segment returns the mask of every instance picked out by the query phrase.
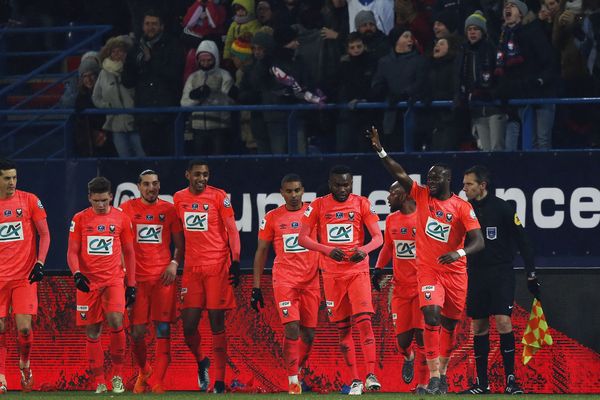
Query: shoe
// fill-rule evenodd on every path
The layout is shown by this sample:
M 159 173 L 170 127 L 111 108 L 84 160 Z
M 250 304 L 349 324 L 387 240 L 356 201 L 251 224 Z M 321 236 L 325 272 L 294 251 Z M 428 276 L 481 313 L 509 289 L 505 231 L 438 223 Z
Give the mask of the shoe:
M 377 391 L 381 389 L 381 385 L 377 379 L 376 375 L 372 373 L 368 374 L 366 378 L 365 383 L 366 390 L 373 391 Z
M 213 389 L 213 393 L 225 393 L 225 385 L 223 381 L 215 381 L 214 387 Z
M 429 393 L 426 387 L 418 386 L 417 388 L 416 386 L 415 393 L 417 395 L 428 395 Z
M 300 383 L 290 383 L 289 385 L 289 389 L 288 393 L 291 395 L 297 395 L 302 394 L 302 389 Z
M 407 384 L 411 383 L 414 377 L 414 357 L 413 360 L 404 360 L 404 363 L 402 367 L 402 375 L 403 381 Z
M 32 373 L 30 368 L 22 368 L 21 370 L 20 368 L 21 376 L 21 383 L 22 391 L 25 392 L 31 392 L 33 388 L 33 384 L 34 384 Z
M 429 382 L 427 388 L 428 393 L 432 395 L 441 395 L 442 393 L 440 389 L 441 383 L 441 382 L 440 378 L 436 377 L 431 377 Z
M 516 383 L 516 379 L 514 375 L 510 374 L 512 375 L 508 375 L 507 380 L 506 386 L 504 392 L 506 394 L 515 395 L 520 394 L 524 394 L 524 393 L 523 389 L 519 387 Z
M 161 383 L 156 383 L 158 384 L 153 385 L 151 389 L 151 393 L 158 394 L 164 394 L 166 391 L 162 385 Z
M 125 389 L 122 378 L 119 376 L 113 376 L 112 381 L 112 392 L 118 394 L 125 392 Z
M 358 380 L 353 380 L 352 385 L 351 383 L 350 389 L 348 395 L 362 395 L 363 391 L 363 385 L 362 381 Z
M 444 395 L 448 393 L 448 387 L 447 376 L 445 375 L 440 375 L 440 393 Z
M 106 393 L 108 390 L 106 384 L 102 383 L 100 383 L 99 385 L 98 383 L 95 393 L 98 394 Z
M 210 384 L 209 369 L 210 365 L 210 361 L 208 357 L 205 357 L 198 365 L 198 385 L 201 392 L 207 392 Z
M 7 388 L 6 383 L 1 383 L 0 386 L 0 395 L 8 393 L 7 392 Z
M 311 385 L 310 387 L 304 380 L 300 380 L 300 385 L 303 393 L 310 392 L 312 391 Z
M 465 390 L 458 393 L 461 394 L 470 395 L 487 394 L 491 393 L 489 385 L 486 387 L 480 385 L 479 378 L 476 378 L 476 381 L 474 385 L 468 389 Z
M 137 394 L 144 393 L 148 387 L 147 381 L 150 377 L 152 375 L 153 371 L 151 367 L 149 367 L 147 372 L 145 373 L 141 370 L 139 371 L 137 379 L 134 386 L 133 393 Z

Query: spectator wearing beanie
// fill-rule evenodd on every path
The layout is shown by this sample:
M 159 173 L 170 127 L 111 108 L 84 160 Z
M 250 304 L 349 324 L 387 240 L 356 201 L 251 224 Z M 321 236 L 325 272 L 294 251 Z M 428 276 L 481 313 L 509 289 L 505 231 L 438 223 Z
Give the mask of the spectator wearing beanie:
M 352 31 L 356 30 L 360 34 L 367 51 L 377 60 L 378 60 L 389 53 L 392 47 L 388 38 L 382 31 L 377 28 L 375 17 L 372 11 L 364 10 L 357 13 L 354 20 L 354 28 Z
M 434 36 L 436 40 L 440 38 L 449 36 L 456 33 L 457 23 L 456 15 L 452 11 L 448 10 L 443 10 L 437 14 L 434 18 L 433 29 Z
M 353 23 L 357 14 L 362 11 L 371 11 L 375 18 L 377 29 L 383 32 L 387 35 L 395 25 L 394 16 L 394 4 L 393 0 L 372 0 L 368 1 L 360 0 L 347 0 L 348 8 L 349 25 L 352 26 Z
M 450 32 L 456 32 L 462 35 L 461 31 L 467 17 L 478 9 L 482 7 L 481 3 L 486 3 L 486 1 L 474 0 L 437 0 L 433 9 L 433 19 L 442 18 L 438 21 L 445 23 Z M 488 1 L 488 3 L 492 3 L 492 1 Z

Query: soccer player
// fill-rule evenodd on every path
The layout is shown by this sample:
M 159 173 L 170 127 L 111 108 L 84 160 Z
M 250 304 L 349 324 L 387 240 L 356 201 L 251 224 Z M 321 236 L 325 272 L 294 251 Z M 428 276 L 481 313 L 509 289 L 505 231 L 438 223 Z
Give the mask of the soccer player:
M 41 202 L 34 194 L 17 190 L 17 167 L 13 161 L 0 159 L 0 395 L 7 392 L 5 369 L 7 352 L 6 341 L 6 319 L 11 308 L 18 333 L 17 341 L 20 355 L 19 363 L 22 391 L 27 392 L 31 391 L 34 383 L 30 365 L 30 352 L 33 342 L 32 317 L 37 314 L 38 305 L 37 292 L 37 282 L 41 281 L 44 275 L 43 268 L 50 244 L 50 237 L 44 208 Z M 36 253 L 36 232 L 39 239 Z
M 425 359 L 423 337 L 423 317 L 419 304 L 416 262 L 417 251 L 415 241 L 417 218 L 415 201 L 407 195 L 406 190 L 396 181 L 390 186 L 388 199 L 391 213 L 386 219 L 386 226 L 383 246 L 378 257 L 372 279 L 373 286 L 377 291 L 381 290 L 381 283 L 384 273 L 383 269 L 392 259 L 393 271 L 393 292 L 391 302 L 391 311 L 398 347 L 404 358 L 402 376 L 405 383 L 412 382 L 414 375 L 414 364 L 418 368 L 416 394 L 426 394 L 428 371 Z M 414 336 L 416 343 L 416 352 L 410 348 Z
M 126 343 L 123 321 L 125 308 L 134 304 L 136 292 L 135 269 L 136 264 L 131 223 L 129 217 L 119 209 L 110 205 L 113 198 L 110 181 L 104 177 L 95 177 L 88 184 L 88 197 L 91 207 L 76 213 L 71 222 L 68 244 L 67 262 L 73 275 L 76 288 L 76 322 L 78 326 L 85 326 L 87 340 L 86 350 L 91 369 L 96 385 L 96 393 L 108 392 L 104 374 L 104 354 L 100 340 L 102 324 L 105 319 L 110 327 L 110 353 L 112 365 L 112 393 L 121 393 L 125 391 L 122 375 Z M 125 275 L 122 258 L 126 268 L 126 282 L 124 282 Z
M 185 263 L 182 283 L 181 296 L 183 300 L 182 315 L 185 342 L 194 356 L 198 364 L 198 382 L 201 391 L 207 391 L 210 382 L 208 373 L 209 359 L 202 356 L 200 345 L 201 341 L 198 326 L 203 310 L 207 310 L 213 338 L 213 355 L 215 359 L 215 382 L 213 390 L 216 393 L 225 393 L 225 370 L 227 354 L 227 345 L 225 331 L 225 311 L 235 308 L 236 304 L 232 289 L 240 284 L 240 237 L 236 226 L 233 208 L 226 192 L 208 184 L 210 174 L 209 167 L 204 161 L 192 160 L 188 165 L 185 175 L 189 183 L 188 187 L 177 192 L 174 196 L 175 207 L 183 225 L 185 242 Z
M 346 166 L 334 166 L 329 173 L 329 184 L 330 194 L 314 200 L 306 210 L 302 219 L 299 240 L 300 247 L 321 252 L 320 263 L 322 268 L 324 289 L 329 316 L 338 328 L 340 348 L 353 379 L 350 389 L 349 395 L 361 395 L 365 386 L 367 390 L 379 390 L 381 386 L 374 373 L 376 357 L 375 341 L 371 323 L 373 311 L 369 270 L 368 253 L 377 248 L 384 242 L 378 224 L 379 218 L 366 198 L 351 193 L 352 189 L 352 176 L 350 168 Z M 359 376 L 356 361 L 355 346 L 352 334 L 352 324 L 358 328 L 366 366 L 366 380 L 364 386 Z M 364 225 L 373 239 L 368 243 L 364 244 Z M 313 230 L 317 231 L 318 241 L 310 235 Z
M 382 148 L 377 130 L 373 128 L 368 132 L 372 145 L 386 168 L 405 190 L 416 201 L 417 223 L 416 246 L 419 251 L 417 259 L 417 278 L 421 309 L 425 319 L 424 338 L 426 357 L 430 373 L 430 378 L 427 390 L 432 394 L 442 394 L 448 391 L 446 373 L 451 353 L 455 345 L 455 327 L 465 307 L 467 288 L 466 257 L 483 249 L 484 242 L 479 223 L 471 205 L 450 191 L 451 171 L 446 164 L 435 164 L 428 170 L 426 187 L 419 185 L 410 178 L 402 166 L 392 159 Z
M 137 185 L 140 192 L 140 198 L 130 200 L 122 205 L 122 209 L 131 219 L 135 236 L 134 247 L 136 254 L 136 278 L 137 286 L 136 301 L 131 312 L 132 334 L 132 344 L 134 356 L 140 370 L 133 392 L 142 393 L 149 389 L 154 393 L 164 393 L 163 380 L 171 358 L 170 349 L 171 343 L 170 334 L 171 322 L 175 322 L 177 297 L 175 280 L 178 266 L 182 263 L 184 242 L 181 224 L 172 203 L 159 199 L 160 183 L 158 175 L 155 171 L 149 169 L 140 172 Z M 156 363 L 154 369 L 147 362 L 146 335 L 146 325 L 152 321 L 156 332 Z M 174 251 L 171 257 L 171 239 L 174 244 Z
M 287 368 L 290 394 L 301 394 L 302 389 L 298 379 L 298 372 L 307 359 L 314 339 L 314 333 L 318 320 L 318 311 L 320 300 L 320 292 L 318 268 L 318 253 L 305 249 L 298 244 L 298 235 L 300 231 L 302 217 L 309 204 L 302 202 L 304 190 L 301 178 L 296 174 L 287 174 L 281 182 L 280 192 L 285 200 L 285 204 L 267 213 L 261 222 L 258 237 L 258 244 L 254 259 L 254 281 L 251 300 L 251 306 L 258 312 L 259 306 L 264 307 L 264 303 L 260 283 L 268 255 L 269 247 L 273 244 L 276 255 L 273 266 L 273 287 L 276 306 L 281 320 L 284 326 L 284 360 Z M 316 240 L 316 231 L 312 231 L 312 238 Z
M 467 298 L 467 315 L 472 318 L 472 326 L 477 379 L 472 387 L 462 392 L 464 394 L 485 394 L 489 392 L 487 369 L 489 350 L 489 317 L 494 316 L 500 339 L 500 347 L 505 373 L 505 394 L 522 394 L 523 391 L 516 382 L 514 369 L 515 341 L 511 320 L 511 316 L 514 302 L 515 276 L 513 265 L 516 247 L 518 248 L 525 262 L 528 288 L 535 297 L 539 297 L 539 285 L 536 275 L 534 263 L 534 250 L 514 209 L 508 202 L 497 197 L 488 191 L 491 182 L 489 170 L 485 166 L 477 165 L 465 171 L 463 179 L 463 189 L 478 218 L 485 236 L 485 249 L 477 254 L 470 255 L 467 260 L 469 283 Z

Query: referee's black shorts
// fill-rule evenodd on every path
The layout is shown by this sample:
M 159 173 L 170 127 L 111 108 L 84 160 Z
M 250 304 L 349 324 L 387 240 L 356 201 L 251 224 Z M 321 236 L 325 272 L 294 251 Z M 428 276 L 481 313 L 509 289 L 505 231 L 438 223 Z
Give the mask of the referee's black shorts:
M 467 315 L 473 319 L 485 319 L 492 315 L 511 315 L 514 302 L 515 284 L 515 275 L 512 264 L 500 264 L 502 265 L 486 266 L 481 268 L 468 270 L 467 312 Z

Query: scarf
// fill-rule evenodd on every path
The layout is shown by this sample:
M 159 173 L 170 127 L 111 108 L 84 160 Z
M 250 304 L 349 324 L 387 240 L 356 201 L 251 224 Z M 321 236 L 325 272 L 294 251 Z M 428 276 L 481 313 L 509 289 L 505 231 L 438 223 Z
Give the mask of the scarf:
M 237 16 L 237 15 L 233 17 L 234 22 L 238 24 L 238 25 L 242 25 L 247 23 L 253 20 L 254 18 L 254 17 L 248 14 L 244 16 Z
M 515 40 L 515 32 L 522 26 L 518 24 L 514 27 L 504 26 L 501 33 L 499 46 L 496 61 L 496 68 L 494 72 L 495 76 L 502 76 L 505 71 L 505 67 L 511 67 L 523 64 L 525 60 L 520 51 L 519 45 Z
M 107 56 L 102 63 L 102 68 L 109 72 L 118 76 L 120 76 L 123 69 L 123 62 L 121 61 L 114 61 L 108 57 Z

